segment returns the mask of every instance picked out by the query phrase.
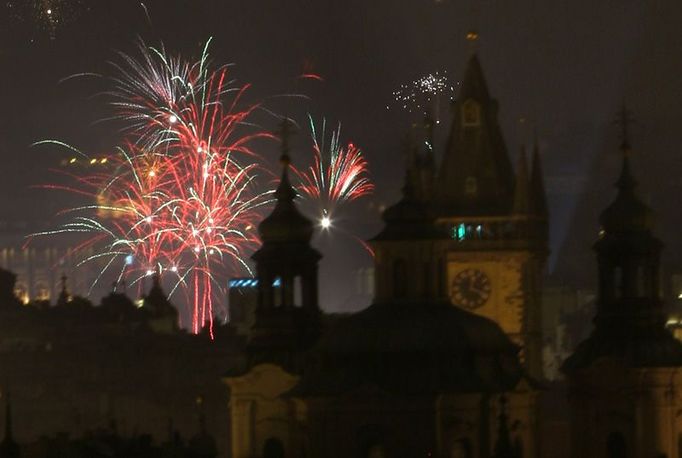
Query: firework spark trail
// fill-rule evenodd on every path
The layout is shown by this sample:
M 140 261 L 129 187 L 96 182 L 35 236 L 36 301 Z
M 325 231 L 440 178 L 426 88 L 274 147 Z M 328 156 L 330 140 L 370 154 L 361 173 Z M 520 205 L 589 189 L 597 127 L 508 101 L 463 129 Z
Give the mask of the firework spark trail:
M 228 78 L 227 67 L 211 68 L 206 47 L 199 61 L 192 63 L 168 56 L 163 49 L 148 48 L 140 44 L 141 59 L 121 54 L 122 62 L 114 64 L 118 75 L 112 79 L 115 88 L 110 92 L 115 118 L 126 122 L 126 146 L 107 160 L 114 173 L 99 173 L 77 178 L 71 191 L 92 196 L 96 204 L 69 210 L 76 215 L 69 223 L 48 234 L 68 232 L 89 232 L 93 237 L 83 246 L 98 246 L 97 254 L 82 259 L 84 263 L 106 258 L 104 271 L 120 265 L 119 278 L 132 275 L 134 284 L 157 271 L 169 272 L 176 280 L 170 293 L 180 290 L 192 301 L 192 331 L 198 333 L 207 321 L 212 334 L 213 299 L 224 292 L 215 277 L 216 272 L 249 269 L 242 256 L 259 242 L 254 228 L 262 206 L 269 202 L 269 192 L 258 193 L 254 184 L 260 170 L 258 156 L 251 148 L 252 141 L 272 136 L 247 125 L 258 104 L 240 106 L 246 87 L 234 87 Z
M 396 90 L 392 94 L 394 102 L 401 108 L 411 113 L 418 112 L 422 114 L 435 116 L 437 122 L 440 114 L 440 103 L 442 98 L 446 98 L 449 101 L 454 101 L 455 90 L 459 83 L 452 82 L 446 72 L 437 72 L 428 74 L 408 83 L 403 84 Z M 433 110 L 433 114 L 428 112 Z M 386 109 L 390 109 L 389 105 Z
M 332 215 L 339 205 L 355 200 L 373 193 L 374 186 L 369 177 L 367 162 L 363 155 L 361 150 L 352 143 L 343 146 L 341 142 L 341 124 L 327 136 L 326 120 L 322 121 L 321 131 L 318 130 L 311 116 L 309 116 L 309 123 L 312 141 L 313 164 L 304 171 L 296 170 L 296 174 L 299 178 L 301 183 L 298 187 L 303 196 L 316 203 L 320 212 L 320 225 L 324 228 L 331 227 Z

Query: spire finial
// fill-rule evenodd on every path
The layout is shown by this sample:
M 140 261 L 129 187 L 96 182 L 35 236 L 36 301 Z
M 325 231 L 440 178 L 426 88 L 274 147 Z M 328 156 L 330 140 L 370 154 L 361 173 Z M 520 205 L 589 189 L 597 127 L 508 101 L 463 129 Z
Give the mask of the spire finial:
M 289 182 L 288 171 L 291 161 L 289 154 L 289 139 L 292 132 L 291 126 L 292 122 L 289 118 L 284 116 L 280 124 L 280 128 L 278 132 L 281 142 L 281 151 L 280 162 L 283 168 L 280 183 L 276 190 L 275 194 L 278 201 L 285 202 L 292 202 L 296 196 L 296 192 Z
M 282 120 L 280 124 L 280 128 L 278 132 L 281 142 L 281 152 L 280 161 L 285 168 L 290 164 L 289 147 L 289 139 L 291 132 L 291 120 L 285 116 Z
M 629 157 L 632 151 L 630 144 L 630 124 L 634 121 L 624 102 L 616 120 L 616 122 L 621 128 L 621 144 L 620 148 L 623 155 L 623 166 L 617 185 L 622 190 L 631 190 L 635 188 L 636 182 L 630 170 Z
M 629 139 L 630 131 L 630 125 L 633 121 L 631 114 L 627 108 L 624 102 L 618 116 L 616 122 L 621 128 L 621 150 L 625 155 L 629 155 L 631 153 L 630 138 Z
M 470 49 L 472 53 L 475 53 L 477 49 L 477 45 L 479 37 L 479 33 L 473 28 L 466 32 L 466 39 L 469 43 Z
M 63 273 L 60 278 L 61 284 L 61 290 L 58 296 L 57 301 L 57 305 L 63 305 L 67 304 L 70 300 L 69 294 L 67 288 L 67 276 Z

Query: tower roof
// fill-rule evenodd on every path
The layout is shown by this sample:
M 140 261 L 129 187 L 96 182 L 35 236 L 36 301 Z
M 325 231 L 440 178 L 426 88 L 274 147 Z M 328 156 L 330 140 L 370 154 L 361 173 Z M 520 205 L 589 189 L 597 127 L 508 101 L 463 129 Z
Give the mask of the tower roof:
M 636 182 L 631 172 L 629 157 L 628 152 L 624 151 L 623 161 L 620 176 L 616 184 L 618 191 L 616 198 L 600 215 L 600 223 L 603 229 L 607 233 L 620 233 L 649 231 L 652 226 L 652 210 L 638 198 L 635 192 Z
M 670 367 L 682 365 L 682 345 L 665 327 L 666 318 L 659 291 L 660 252 L 663 244 L 651 233 L 651 209 L 639 200 L 635 193 L 636 182 L 632 174 L 629 161 L 630 149 L 627 133 L 627 113 L 623 110 L 624 133 L 621 148 L 623 154 L 621 174 L 616 184 L 618 191 L 616 198 L 601 214 L 600 221 L 603 231 L 594 247 L 597 253 L 599 270 L 599 292 L 593 332 L 586 340 L 579 344 L 575 351 L 564 363 L 562 370 L 569 374 L 578 369 L 584 368 L 603 358 L 615 359 L 630 367 Z
M 529 184 L 529 177 L 525 147 L 521 147 L 519 155 L 515 184 L 513 210 L 515 214 L 520 214 L 524 215 L 530 213 L 531 209 L 530 207 Z
M 299 212 L 294 202 L 297 194 L 290 182 L 288 174 L 290 163 L 288 152 L 288 145 L 289 121 L 284 119 L 282 129 L 282 154 L 281 158 L 282 172 L 280 182 L 275 192 L 276 203 L 272 213 L 261 222 L 258 228 L 263 243 L 280 242 L 301 242 L 306 243 L 311 240 L 314 230 L 313 223 Z
M 630 160 L 631 151 L 628 128 L 629 120 L 627 110 L 623 108 L 620 121 L 623 129 L 621 151 L 623 156 L 621 172 L 616 185 L 618 192 L 616 199 L 600 214 L 600 223 L 605 233 L 626 233 L 648 231 L 652 228 L 652 210 L 638 198 L 635 192 L 637 183 L 631 171 Z
M 504 215 L 511 211 L 514 186 L 514 175 L 497 119 L 498 103 L 490 96 L 482 68 L 477 55 L 473 54 L 469 60 L 461 86 L 460 92 L 454 105 L 454 116 L 445 153 L 439 172 L 435 191 L 438 216 L 469 215 Z
M 530 188 L 531 210 L 534 215 L 547 218 L 548 214 L 548 209 L 546 193 L 543 176 L 541 160 L 539 152 L 538 142 L 536 138 L 533 150 L 532 165 L 530 183 Z

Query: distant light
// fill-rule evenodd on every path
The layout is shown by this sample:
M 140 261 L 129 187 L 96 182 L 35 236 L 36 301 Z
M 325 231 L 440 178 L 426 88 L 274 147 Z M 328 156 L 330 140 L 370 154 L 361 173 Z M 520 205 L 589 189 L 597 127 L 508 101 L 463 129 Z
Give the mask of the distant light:
M 144 299 L 139 299 L 135 301 L 135 305 L 139 308 L 143 307 L 144 305 Z
M 197 245 L 194 249 L 195 253 L 199 253 L 200 251 L 200 247 L 198 246 Z
M 173 266 L 169 269 L 173 272 L 177 272 L 178 270 L 177 266 Z
M 50 15 L 52 14 L 52 10 L 51 9 L 47 9 L 46 12 L 49 16 Z
M 199 153 L 202 153 L 203 151 L 203 149 L 200 145 L 197 149 L 198 154 Z
M 145 222 L 150 223 L 152 222 L 152 218 L 153 217 L 149 216 L 145 218 Z
M 149 269 L 146 271 L 146 275 L 149 276 L 153 275 L 154 273 L 155 272 L 151 269 Z
M 177 122 L 178 120 L 178 118 L 174 115 L 170 115 L 169 120 L 170 123 L 173 124 Z
M 97 159 L 91 159 L 90 162 L 90 164 L 95 164 L 97 161 Z
M 102 164 L 103 164 L 107 163 L 108 159 L 106 158 L 102 158 L 100 162 Z
M 215 250 L 214 249 L 210 249 L 209 251 L 209 255 L 210 253 L 211 255 L 215 253 Z
M 77 158 L 73 157 L 75 158 L 71 158 L 69 161 L 70 164 L 72 164 L 77 162 Z
M 246 226 L 245 230 L 248 231 L 252 229 L 254 227 L 250 224 Z
M 199 235 L 198 234 L 198 230 L 197 229 L 193 229 L 192 231 L 192 235 L 195 236 Z
M 326 215 L 321 218 L 320 223 L 323 229 L 327 229 L 331 227 L 331 219 L 329 218 L 330 217 Z
M 682 299 L 682 292 L 680 292 L 677 297 L 679 298 L 677 299 Z
M 134 261 L 134 259 L 133 255 L 127 255 L 125 258 L 125 264 L 128 265 L 132 265 Z
M 148 174 L 149 177 L 155 177 L 156 175 L 154 170 L 152 168 Z
M 272 284 L 273 287 L 277 287 L 281 286 L 281 277 L 280 279 L 279 277 L 275 279 Z

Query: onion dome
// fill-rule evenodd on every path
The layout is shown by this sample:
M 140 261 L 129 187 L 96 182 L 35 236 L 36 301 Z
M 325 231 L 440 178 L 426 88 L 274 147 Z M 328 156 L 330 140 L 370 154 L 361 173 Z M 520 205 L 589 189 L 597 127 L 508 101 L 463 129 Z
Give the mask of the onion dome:
M 652 225 L 652 211 L 649 207 L 639 200 L 634 191 L 637 183 L 631 173 L 628 154 L 630 149 L 625 141 L 623 148 L 624 156 L 621 174 L 616 184 L 619 191 L 617 196 L 613 203 L 608 206 L 600 215 L 600 223 L 603 230 L 607 233 L 621 233 L 649 231 Z
M 276 204 L 271 214 L 262 221 L 258 227 L 259 233 L 264 244 L 282 242 L 301 242 L 306 243 L 310 241 L 314 232 L 314 226 L 312 222 L 301 214 L 294 203 L 297 193 L 289 181 L 288 172 L 290 161 L 288 153 L 288 121 L 284 120 L 282 127 L 282 155 L 280 159 L 283 169 L 279 185 L 275 192 Z
M 398 240 L 431 239 L 447 238 L 446 234 L 436 228 L 434 224 L 434 218 L 426 204 L 418 200 L 414 194 L 414 188 L 408 173 L 406 173 L 405 183 L 402 189 L 403 196 L 400 201 L 386 209 L 382 214 L 382 218 L 385 223 L 385 228 L 371 241 Z

